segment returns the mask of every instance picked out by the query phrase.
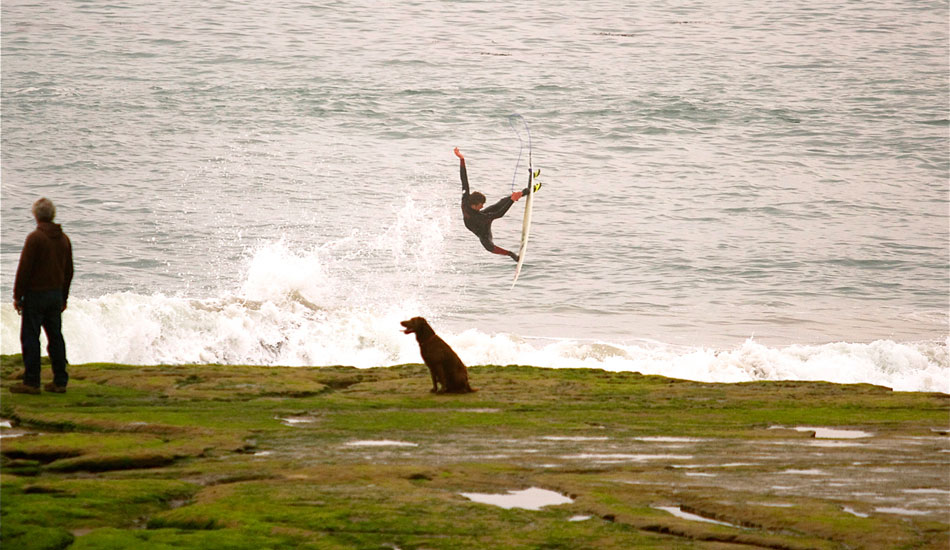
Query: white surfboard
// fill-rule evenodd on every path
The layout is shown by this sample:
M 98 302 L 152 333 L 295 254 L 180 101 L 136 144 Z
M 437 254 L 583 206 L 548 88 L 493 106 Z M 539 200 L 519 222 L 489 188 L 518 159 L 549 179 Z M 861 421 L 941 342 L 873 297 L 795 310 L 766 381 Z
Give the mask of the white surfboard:
M 518 254 L 519 258 L 516 267 L 512 284 L 513 288 L 521 272 L 529 239 L 534 192 L 532 191 L 527 196 L 523 221 L 521 243 Z M 528 186 L 534 186 L 533 182 Z

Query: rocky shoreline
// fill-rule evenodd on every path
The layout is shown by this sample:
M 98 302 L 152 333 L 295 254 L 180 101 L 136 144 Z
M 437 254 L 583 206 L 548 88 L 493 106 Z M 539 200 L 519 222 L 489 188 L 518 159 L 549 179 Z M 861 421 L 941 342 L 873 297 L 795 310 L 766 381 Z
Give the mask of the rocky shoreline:
M 434 395 L 424 365 L 366 369 L 344 367 L 140 366 L 93 364 L 71 366 L 72 379 L 67 394 L 17 395 L 2 391 L 0 434 L 3 544 L 15 548 L 526 548 L 947 548 L 950 535 L 950 395 L 893 391 L 877 386 L 802 382 L 714 384 L 584 369 L 545 369 L 517 366 L 474 366 L 469 369 L 476 394 Z M 19 369 L 19 356 L 2 356 L 3 388 Z

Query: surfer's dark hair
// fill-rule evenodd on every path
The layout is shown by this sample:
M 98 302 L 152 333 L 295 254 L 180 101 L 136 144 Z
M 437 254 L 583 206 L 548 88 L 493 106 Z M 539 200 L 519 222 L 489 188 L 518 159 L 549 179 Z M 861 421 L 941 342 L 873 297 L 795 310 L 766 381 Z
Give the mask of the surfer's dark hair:
M 483 204 L 487 201 L 485 195 L 477 191 L 470 194 L 470 204 Z

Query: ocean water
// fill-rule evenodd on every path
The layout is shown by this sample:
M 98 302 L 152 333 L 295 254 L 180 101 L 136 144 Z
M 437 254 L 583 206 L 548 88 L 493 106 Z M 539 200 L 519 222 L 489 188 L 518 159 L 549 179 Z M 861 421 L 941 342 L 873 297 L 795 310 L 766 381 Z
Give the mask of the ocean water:
M 935 1 L 749 1 L 534 2 L 442 1 L 109 2 L 4 0 L 2 7 L 2 188 L 0 242 L 2 352 L 18 353 L 18 319 L 9 299 L 20 248 L 33 223 L 28 208 L 38 196 L 50 197 L 74 246 L 77 273 L 64 319 L 70 362 L 193 363 L 378 366 L 420 361 L 414 339 L 401 333 L 400 319 L 424 315 L 468 364 L 509 364 L 630 370 L 705 381 L 820 380 L 882 384 L 896 389 L 950 392 L 948 313 L 950 293 L 948 4 Z M 533 231 L 522 276 L 512 290 L 513 261 L 486 253 L 460 222 L 457 146 L 465 153 L 472 187 L 494 200 L 525 185 L 528 152 L 544 186 L 535 201 Z M 497 244 L 517 249 L 523 209 L 521 201 L 493 227 Z M 517 112 L 531 131 L 530 148 L 507 123 Z

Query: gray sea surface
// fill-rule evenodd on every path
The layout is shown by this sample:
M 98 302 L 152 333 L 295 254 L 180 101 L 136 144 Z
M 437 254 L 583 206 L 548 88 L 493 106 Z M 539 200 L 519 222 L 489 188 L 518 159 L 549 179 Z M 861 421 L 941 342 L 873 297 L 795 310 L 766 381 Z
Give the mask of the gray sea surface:
M 52 198 L 75 249 L 77 274 L 72 291 L 75 330 L 95 334 L 72 348 L 86 360 L 259 362 L 304 361 L 343 361 L 367 352 L 369 361 L 412 360 L 386 333 L 397 319 L 422 313 L 447 334 L 495 339 L 591 342 L 620 347 L 645 343 L 729 350 L 751 340 L 769 346 L 927 342 L 938 372 L 945 372 L 950 288 L 950 114 L 948 4 L 944 1 L 641 2 L 337 1 L 333 2 L 35 1 L 3 0 L 2 9 L 2 225 L 0 287 L 9 298 L 20 249 L 33 224 L 29 205 L 40 196 Z M 524 271 L 512 290 L 513 261 L 487 253 L 461 223 L 457 145 L 465 155 L 472 186 L 494 201 L 526 185 L 529 161 L 541 174 Z M 493 227 L 497 245 L 517 250 L 523 209 L 521 201 Z M 3 299 L 3 353 L 17 351 L 17 316 Z M 536 362 L 532 349 L 504 353 L 496 347 L 483 361 Z M 352 346 L 302 350 L 305 341 L 333 339 L 340 326 Z M 486 347 L 475 338 L 459 346 Z

